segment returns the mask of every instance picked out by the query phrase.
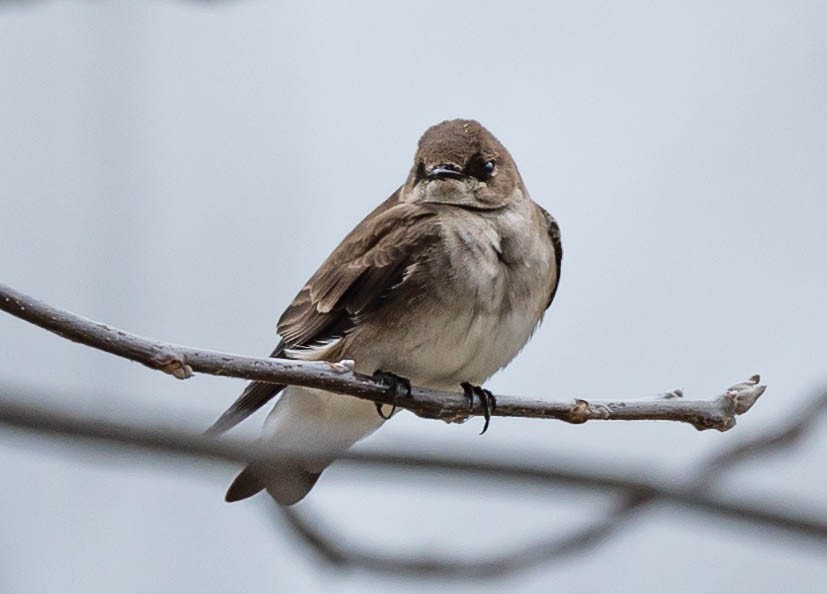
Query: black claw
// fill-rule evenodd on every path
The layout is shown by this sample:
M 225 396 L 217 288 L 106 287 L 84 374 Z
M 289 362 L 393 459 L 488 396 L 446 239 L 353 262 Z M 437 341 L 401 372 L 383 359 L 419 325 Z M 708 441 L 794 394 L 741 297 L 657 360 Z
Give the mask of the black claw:
M 382 404 L 378 402 L 374 402 L 375 407 L 378 414 L 382 419 L 387 420 L 391 418 L 397 408 L 395 404 L 392 407 L 391 412 L 387 415 L 384 414 L 382 410 Z
M 484 426 L 480 434 L 481 435 L 485 433 L 489 426 L 491 416 L 496 409 L 496 399 L 490 391 L 479 386 L 472 385 L 468 382 L 462 382 L 461 385 L 465 395 L 469 401 L 469 408 L 473 410 L 475 394 L 480 400 L 481 405 L 483 409 L 483 414 L 485 421 Z
M 469 409 L 473 409 L 474 401 L 474 386 L 468 382 L 463 382 L 460 384 L 464 392 L 464 394 L 468 400 L 468 405 Z
M 481 387 L 478 387 L 478 395 L 483 406 L 484 412 L 485 423 L 480 435 L 484 434 L 488 429 L 492 415 L 496 409 L 496 399 L 490 391 Z
M 378 414 L 382 419 L 387 420 L 397 411 L 397 401 L 400 385 L 404 390 L 405 398 L 411 398 L 411 383 L 408 379 L 387 371 L 377 370 L 372 376 L 374 380 L 387 386 L 388 390 L 393 395 L 393 400 L 392 409 L 386 417 L 382 410 L 382 404 L 378 402 L 374 403 Z
M 484 426 L 480 434 L 483 435 L 487 430 L 490 422 L 491 412 L 490 406 L 490 402 L 491 392 L 479 387 L 479 391 L 478 395 L 480 398 L 483 408 L 485 421 Z

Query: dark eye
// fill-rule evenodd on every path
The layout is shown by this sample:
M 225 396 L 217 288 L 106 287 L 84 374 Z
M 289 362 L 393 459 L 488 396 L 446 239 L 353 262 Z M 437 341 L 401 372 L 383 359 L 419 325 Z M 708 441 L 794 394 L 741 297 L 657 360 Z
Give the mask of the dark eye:
M 485 163 L 483 167 L 484 172 L 486 177 L 490 177 L 494 175 L 496 168 L 496 163 L 493 159 Z

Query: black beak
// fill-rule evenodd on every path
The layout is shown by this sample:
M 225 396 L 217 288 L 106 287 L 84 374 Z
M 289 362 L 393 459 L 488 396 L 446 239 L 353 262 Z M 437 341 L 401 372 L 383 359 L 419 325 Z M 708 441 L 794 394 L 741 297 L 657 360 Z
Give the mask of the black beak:
M 466 176 L 455 166 L 451 165 L 438 165 L 430 170 L 428 173 L 428 178 L 445 179 L 462 179 Z

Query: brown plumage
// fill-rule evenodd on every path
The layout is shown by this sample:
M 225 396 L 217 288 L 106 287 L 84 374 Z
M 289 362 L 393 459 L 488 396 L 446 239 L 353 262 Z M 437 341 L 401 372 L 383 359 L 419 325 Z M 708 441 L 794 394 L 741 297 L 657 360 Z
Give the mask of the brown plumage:
M 511 360 L 531 335 L 556 292 L 562 255 L 559 227 L 551 215 L 531 201 L 509 152 L 476 121 L 454 120 L 435 125 L 422 136 L 407 182 L 354 228 L 314 274 L 281 316 L 277 328 L 283 340 L 270 356 L 328 360 L 355 359 L 357 372 L 370 373 L 380 368 L 410 378 L 415 384 L 436 389 L 459 390 L 459 382 L 480 383 Z M 368 402 L 309 389 L 289 388 L 266 422 L 263 439 L 288 445 L 322 445 L 335 454 L 378 427 L 382 422 Z M 265 468 L 248 465 L 226 494 L 229 501 L 245 498 L 265 488 L 281 503 L 288 505 L 300 499 L 313 485 L 329 460 L 313 465 L 274 463 Z M 223 432 L 253 413 L 285 388 L 279 385 L 253 381 L 228 411 L 210 429 Z

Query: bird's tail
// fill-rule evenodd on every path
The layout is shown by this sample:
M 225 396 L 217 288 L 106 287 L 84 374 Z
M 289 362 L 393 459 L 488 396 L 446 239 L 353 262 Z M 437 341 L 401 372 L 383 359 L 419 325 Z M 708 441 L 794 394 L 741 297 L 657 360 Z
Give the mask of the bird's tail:
M 233 502 L 248 498 L 265 489 L 281 505 L 288 506 L 296 503 L 305 497 L 315 484 L 321 473 L 313 473 L 304 469 L 297 463 L 280 463 L 268 464 L 267 469 L 257 468 L 255 464 L 248 464 L 237 476 L 228 489 L 224 499 L 228 502 Z
M 265 489 L 281 505 L 291 505 L 301 500 L 313 487 L 323 470 L 340 454 L 379 427 L 385 420 L 378 415 L 372 402 L 309 388 L 290 386 L 284 392 L 265 421 L 260 442 L 262 448 L 270 446 L 289 448 L 299 453 L 305 452 L 318 453 L 313 460 L 278 459 L 262 461 L 256 460 L 247 465 L 231 485 L 226 496 L 227 502 L 247 498 Z

